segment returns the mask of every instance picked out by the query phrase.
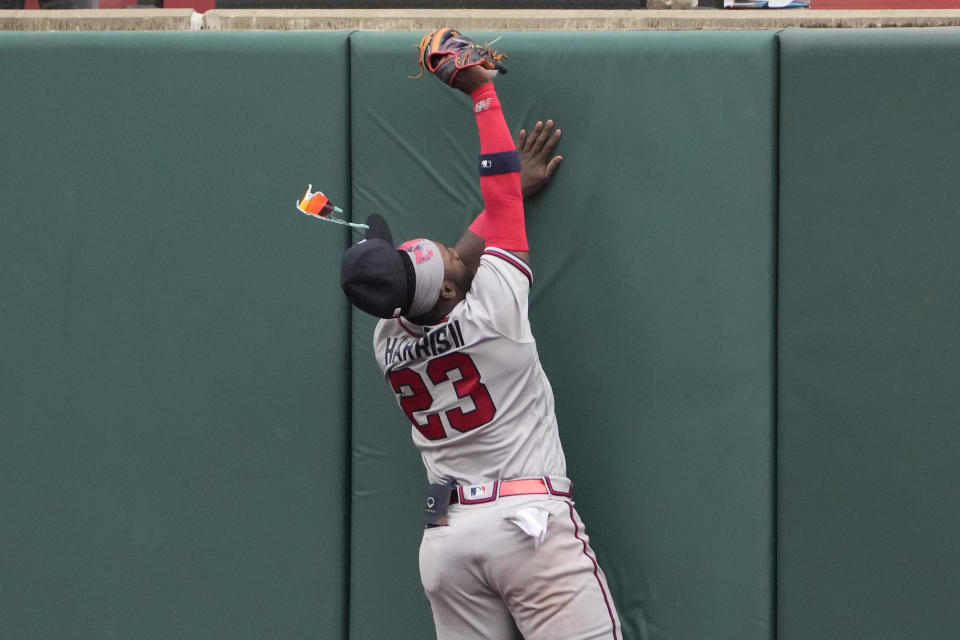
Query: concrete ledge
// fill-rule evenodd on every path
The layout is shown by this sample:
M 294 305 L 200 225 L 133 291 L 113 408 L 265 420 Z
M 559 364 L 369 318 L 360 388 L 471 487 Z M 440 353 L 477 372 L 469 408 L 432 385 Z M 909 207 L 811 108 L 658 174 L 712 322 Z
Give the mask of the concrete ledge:
M 613 10 L 599 11 L 577 10 L 489 10 L 410 9 L 238 10 L 219 9 L 200 14 L 188 9 L 104 9 L 99 10 L 41 11 L 0 11 L 0 31 L 186 31 L 203 29 L 221 31 L 265 30 L 277 31 L 334 30 L 408 31 L 421 32 L 452 24 L 465 31 L 564 31 L 685 30 L 780 29 L 792 27 L 829 28 L 960 27 L 960 10 L 821 11 L 813 10 Z
M 576 10 L 339 10 L 233 10 L 219 9 L 204 13 L 204 28 L 214 30 L 329 30 L 424 31 L 453 24 L 463 31 L 558 30 L 672 30 L 780 29 L 790 27 L 827 28 L 850 28 L 960 26 L 960 10 L 849 11 L 781 10 L 616 10 L 598 11 Z
M 80 9 L 72 10 L 0 10 L 0 31 L 185 31 L 196 30 L 201 27 L 202 17 L 191 9 Z

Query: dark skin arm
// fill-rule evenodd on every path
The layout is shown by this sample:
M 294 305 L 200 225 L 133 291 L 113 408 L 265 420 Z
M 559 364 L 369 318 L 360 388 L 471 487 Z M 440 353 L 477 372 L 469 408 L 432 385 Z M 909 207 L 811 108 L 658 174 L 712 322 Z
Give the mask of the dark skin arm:
M 516 139 L 516 147 L 521 159 L 521 177 L 522 193 L 524 200 L 531 198 L 549 184 L 564 159 L 561 155 L 552 155 L 561 137 L 560 129 L 554 130 L 554 122 L 550 118 L 545 123 L 538 121 L 529 135 L 525 129 L 521 129 Z M 468 268 L 476 270 L 485 247 L 485 240 L 467 229 L 454 247 Z M 513 252 L 521 259 L 528 263 L 530 255 L 526 252 Z

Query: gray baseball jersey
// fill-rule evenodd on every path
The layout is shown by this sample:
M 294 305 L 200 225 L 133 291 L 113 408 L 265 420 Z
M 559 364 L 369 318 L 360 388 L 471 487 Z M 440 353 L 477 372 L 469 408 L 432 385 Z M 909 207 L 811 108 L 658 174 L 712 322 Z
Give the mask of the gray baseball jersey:
M 619 619 L 608 586 L 568 492 L 570 487 L 557 427 L 552 389 L 542 368 L 528 319 L 528 300 L 532 276 L 528 265 L 509 252 L 487 247 L 467 295 L 441 324 L 430 327 L 414 325 L 403 318 L 380 320 L 374 335 L 375 354 L 386 379 L 411 423 L 413 438 L 420 451 L 431 483 L 457 482 L 460 486 L 460 503 L 450 505 L 447 525 L 424 529 L 419 561 L 422 582 L 432 608 L 438 640 L 503 640 L 516 637 L 515 628 L 528 640 L 619 639 Z M 550 495 L 519 495 L 493 500 L 498 481 L 541 477 L 564 488 L 558 493 L 551 488 Z M 467 488 L 479 500 L 465 502 Z
M 462 486 L 503 479 L 566 475 L 566 466 L 557 428 L 552 389 L 541 365 L 528 319 L 528 301 L 532 275 L 529 266 L 510 252 L 488 246 L 466 298 L 455 307 L 443 323 L 430 327 L 415 325 L 404 318 L 380 320 L 374 334 L 374 349 L 380 368 L 411 423 L 414 442 L 420 450 L 430 483 L 454 481 Z

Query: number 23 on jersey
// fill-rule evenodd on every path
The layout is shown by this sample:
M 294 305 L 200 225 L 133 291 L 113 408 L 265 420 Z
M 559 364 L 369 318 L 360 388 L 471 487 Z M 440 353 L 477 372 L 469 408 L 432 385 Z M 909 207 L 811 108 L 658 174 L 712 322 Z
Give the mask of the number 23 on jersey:
M 438 440 L 447 437 L 440 417 L 442 412 L 452 428 L 463 433 L 491 422 L 496 414 L 496 408 L 486 387 L 481 381 L 481 375 L 471 357 L 465 353 L 455 352 L 430 360 L 427 365 L 425 377 L 409 368 L 400 369 L 390 372 L 388 377 L 393 389 L 397 393 L 400 406 L 414 427 L 428 440 Z M 434 403 L 433 389 L 444 383 L 451 383 L 458 399 L 470 399 L 475 407 L 466 411 L 459 405 L 446 409 L 442 408 L 424 415 L 425 422 L 418 421 L 414 414 L 430 410 Z M 459 379 L 450 380 L 453 372 L 459 372 Z

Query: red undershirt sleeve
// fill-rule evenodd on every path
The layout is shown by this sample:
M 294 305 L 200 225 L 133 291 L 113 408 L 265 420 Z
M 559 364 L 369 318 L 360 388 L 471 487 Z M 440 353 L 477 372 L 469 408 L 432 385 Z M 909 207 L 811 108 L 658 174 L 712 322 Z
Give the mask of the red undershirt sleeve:
M 525 228 L 519 157 L 516 153 L 515 145 L 504 117 L 494 86 L 492 82 L 481 86 L 471 94 L 480 140 L 480 183 L 485 209 L 468 229 L 483 238 L 488 246 L 495 246 L 510 251 L 529 251 Z

